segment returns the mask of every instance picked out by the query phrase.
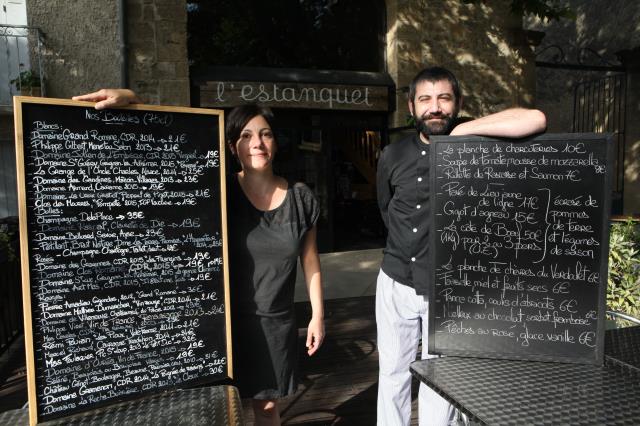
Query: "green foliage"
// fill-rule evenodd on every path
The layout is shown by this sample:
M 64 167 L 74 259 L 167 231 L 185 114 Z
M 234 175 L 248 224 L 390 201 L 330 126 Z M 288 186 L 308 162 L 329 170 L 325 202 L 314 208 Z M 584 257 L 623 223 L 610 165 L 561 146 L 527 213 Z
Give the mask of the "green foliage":
M 5 260 L 11 262 L 17 259 L 16 258 L 15 252 L 11 243 L 11 235 L 4 231 L 0 230 L 0 260 Z
M 575 15 L 569 7 L 556 0 L 511 0 L 511 12 L 518 16 L 531 15 L 544 20 L 556 20 L 558 21 L 564 18 L 574 19 Z M 470 4 L 487 3 L 489 0 L 463 0 L 465 3 Z
M 415 117 L 411 114 L 407 114 L 405 120 L 405 122 L 406 126 L 415 127 L 416 125 Z
M 18 88 L 23 89 L 34 87 L 40 87 L 40 79 L 37 74 L 36 74 L 31 70 L 27 70 L 20 72 L 19 77 L 10 81 L 11 84 L 15 84 Z
M 611 226 L 609 256 L 609 270 L 607 294 L 607 309 L 625 313 L 640 318 L 640 231 L 637 224 L 631 221 L 620 223 L 615 223 Z

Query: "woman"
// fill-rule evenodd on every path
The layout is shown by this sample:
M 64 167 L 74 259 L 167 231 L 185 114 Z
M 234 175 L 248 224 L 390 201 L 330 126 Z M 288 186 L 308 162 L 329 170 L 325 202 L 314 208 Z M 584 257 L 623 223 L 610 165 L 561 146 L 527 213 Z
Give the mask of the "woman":
M 319 206 L 310 189 L 302 183 L 291 184 L 273 173 L 273 160 L 278 148 L 272 130 L 273 115 L 270 110 L 253 105 L 236 107 L 228 116 L 225 132 L 230 151 L 240 164 L 241 170 L 228 179 L 227 208 L 229 223 L 229 240 L 234 358 L 236 381 L 243 397 L 252 396 L 256 425 L 280 425 L 277 399 L 295 393 L 298 384 L 297 361 L 297 327 L 295 321 L 293 301 L 297 259 L 300 258 L 312 308 L 312 317 L 308 326 L 306 344 L 308 355 L 314 355 L 324 340 L 323 301 L 319 258 L 316 243 L 316 222 L 319 215 Z M 94 101 L 99 109 L 126 104 L 139 101 L 132 91 L 108 89 L 86 95 L 74 97 L 74 100 Z
M 309 188 L 300 183 L 291 185 L 281 177 L 274 175 L 272 165 L 277 149 L 271 126 L 272 116 L 269 110 L 251 104 L 234 109 L 227 118 L 226 137 L 230 150 L 241 166 L 241 171 L 230 178 L 228 186 L 229 238 L 232 297 L 233 326 L 237 379 L 241 392 L 252 395 L 255 418 L 265 419 L 264 424 L 279 424 L 276 399 L 295 392 L 297 385 L 297 355 L 296 351 L 297 329 L 294 316 L 293 302 L 296 268 L 296 258 L 300 255 L 313 312 L 308 328 L 306 344 L 309 356 L 316 352 L 324 336 L 322 294 L 319 259 L 316 244 L 316 222 L 319 215 L 319 206 Z

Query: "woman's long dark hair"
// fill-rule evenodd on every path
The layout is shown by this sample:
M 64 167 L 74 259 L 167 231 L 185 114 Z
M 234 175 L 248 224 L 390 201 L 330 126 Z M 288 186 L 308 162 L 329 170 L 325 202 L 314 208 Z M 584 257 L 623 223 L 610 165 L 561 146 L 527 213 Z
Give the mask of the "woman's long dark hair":
M 232 146 L 238 141 L 242 130 L 247 124 L 252 119 L 257 116 L 263 116 L 273 131 L 274 116 L 270 108 L 261 106 L 254 104 L 246 104 L 234 108 L 229 114 L 226 120 L 225 133 L 226 143 Z

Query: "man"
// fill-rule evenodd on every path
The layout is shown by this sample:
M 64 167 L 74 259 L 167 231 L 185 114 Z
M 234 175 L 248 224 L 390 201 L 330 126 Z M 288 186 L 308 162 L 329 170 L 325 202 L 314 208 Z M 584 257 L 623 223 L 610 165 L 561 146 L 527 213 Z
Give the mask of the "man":
M 459 123 L 457 117 L 463 102 L 457 78 L 445 68 L 433 67 L 420 71 L 410 85 L 408 105 L 419 133 L 386 147 L 381 154 L 377 174 L 378 203 L 383 220 L 388 230 L 387 244 L 377 282 L 376 299 L 376 314 L 380 371 L 378 389 L 378 424 L 386 426 L 409 425 L 411 413 L 411 377 L 408 365 L 415 360 L 420 337 L 422 337 L 422 359 L 427 358 L 428 320 L 429 301 L 427 297 L 431 285 L 428 267 L 428 250 L 430 197 L 429 180 L 429 136 L 434 135 L 475 135 L 505 137 L 523 137 L 546 129 L 546 118 L 541 111 L 518 108 L 510 109 L 478 119 Z M 421 383 L 419 394 L 419 417 L 421 425 L 447 425 L 453 418 L 454 408 L 428 387 Z

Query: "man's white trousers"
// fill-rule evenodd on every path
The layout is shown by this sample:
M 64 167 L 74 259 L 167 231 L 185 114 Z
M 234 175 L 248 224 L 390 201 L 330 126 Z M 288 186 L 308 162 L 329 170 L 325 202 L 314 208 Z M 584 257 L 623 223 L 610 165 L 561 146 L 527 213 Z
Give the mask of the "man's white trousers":
M 377 341 L 379 357 L 379 376 L 377 410 L 377 424 L 381 426 L 402 426 L 409 425 L 411 416 L 411 376 L 409 366 L 416 358 L 420 338 L 422 338 L 422 359 L 433 357 L 427 354 L 428 346 L 428 302 L 426 297 L 416 294 L 414 289 L 395 281 L 380 270 L 377 281 L 376 300 Z M 419 390 L 419 425 L 424 426 L 446 426 L 453 419 L 454 407 L 427 386 L 421 383 Z

